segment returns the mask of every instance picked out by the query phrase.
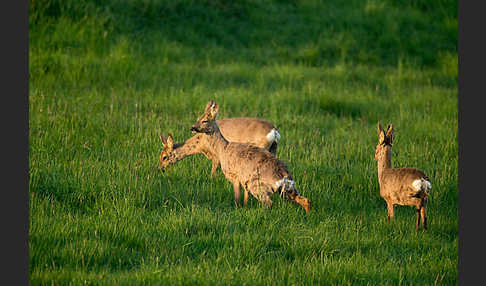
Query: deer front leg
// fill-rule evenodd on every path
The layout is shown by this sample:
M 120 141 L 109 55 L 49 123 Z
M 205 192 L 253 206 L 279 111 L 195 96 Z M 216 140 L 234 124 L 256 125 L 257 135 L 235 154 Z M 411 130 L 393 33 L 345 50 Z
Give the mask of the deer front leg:
M 416 230 L 418 231 L 420 223 L 421 209 L 422 208 L 417 208 L 416 211 Z
M 427 231 L 427 222 L 426 211 L 426 207 L 425 205 L 421 207 L 420 212 L 422 220 L 422 225 L 425 231 L 426 229 Z
M 218 168 L 220 163 L 218 159 L 210 153 L 208 152 L 202 151 L 202 153 L 206 158 L 210 160 L 212 164 L 211 173 L 211 178 L 213 178 L 215 173 Z
M 215 159 L 212 159 L 212 165 L 211 174 L 211 178 L 213 178 L 215 173 L 216 172 L 218 168 L 220 163 L 219 164 L 219 160 Z
M 257 182 L 253 182 L 249 187 L 249 192 L 258 200 L 263 203 L 263 204 L 266 209 L 270 209 L 273 203 L 269 195 L 271 194 L 270 189 L 266 186 Z
M 245 207 L 247 206 L 248 200 L 248 193 L 249 193 L 245 188 L 244 191 L 244 195 L 243 202 Z
M 270 209 L 272 206 L 273 202 L 268 195 L 262 195 L 261 197 L 261 201 L 266 209 Z

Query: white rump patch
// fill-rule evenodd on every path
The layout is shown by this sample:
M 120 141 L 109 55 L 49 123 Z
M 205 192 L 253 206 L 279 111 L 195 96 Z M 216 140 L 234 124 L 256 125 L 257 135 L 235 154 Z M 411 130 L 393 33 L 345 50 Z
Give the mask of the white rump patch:
M 285 177 L 275 183 L 276 187 L 276 189 L 278 189 L 282 186 L 289 186 L 289 189 L 293 189 L 294 187 L 295 182 L 292 180 L 288 179 L 288 177 Z
M 416 190 L 417 191 L 424 190 L 427 194 L 431 190 L 432 186 L 430 182 L 426 180 L 422 179 L 417 179 L 419 180 L 415 180 L 412 184 Z
M 270 142 L 274 142 L 278 143 L 281 137 L 278 131 L 274 128 L 266 135 L 267 140 Z

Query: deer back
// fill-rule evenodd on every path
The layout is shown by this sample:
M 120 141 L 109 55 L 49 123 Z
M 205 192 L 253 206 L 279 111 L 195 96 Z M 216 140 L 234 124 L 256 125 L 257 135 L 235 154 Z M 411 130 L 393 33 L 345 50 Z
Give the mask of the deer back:
M 216 121 L 224 138 L 230 142 L 246 143 L 254 145 L 267 150 L 274 141 L 278 142 L 280 139 L 280 135 L 274 125 L 266 121 L 256 118 L 240 117 L 238 118 L 229 118 L 218 120 Z
M 230 142 L 227 147 L 223 156 L 221 156 L 220 161 L 223 172 L 228 173 L 235 174 L 242 183 L 251 181 L 257 179 L 273 187 L 275 182 L 285 177 L 291 178 L 287 166 L 280 160 L 274 156 L 267 150 L 254 146 L 242 143 Z
M 429 178 L 422 171 L 415 168 L 391 168 L 383 171 L 380 178 L 380 195 L 388 201 L 401 205 L 416 205 L 420 204 L 420 200 L 426 197 L 431 187 Z

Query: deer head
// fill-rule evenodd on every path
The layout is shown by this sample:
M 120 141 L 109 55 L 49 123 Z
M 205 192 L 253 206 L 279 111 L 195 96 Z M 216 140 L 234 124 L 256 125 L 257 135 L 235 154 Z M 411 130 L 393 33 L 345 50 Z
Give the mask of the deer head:
M 212 134 L 218 131 L 220 127 L 218 127 L 215 119 L 218 113 L 219 109 L 218 105 L 212 99 L 207 104 L 204 113 L 200 116 L 195 124 L 191 127 L 191 131 L 198 133 Z
M 281 180 L 276 182 L 276 186 L 279 191 L 281 196 L 286 199 L 292 201 L 293 201 L 300 205 L 304 208 L 306 212 L 309 212 L 311 208 L 310 200 L 306 198 L 301 196 L 295 187 L 294 182 L 295 181 L 284 178 Z
M 161 151 L 160 156 L 159 167 L 163 172 L 167 166 L 176 162 L 176 158 L 175 156 L 173 147 L 174 143 L 172 135 L 169 133 L 166 139 L 163 135 L 159 135 L 162 142 L 163 148 Z
M 375 160 L 378 160 L 383 157 L 387 155 L 385 154 L 390 154 L 390 160 L 391 158 L 391 148 L 393 143 L 394 137 L 394 133 L 393 126 L 392 124 L 388 125 L 386 132 L 382 128 L 380 123 L 378 123 L 378 143 L 376 147 L 375 154 Z

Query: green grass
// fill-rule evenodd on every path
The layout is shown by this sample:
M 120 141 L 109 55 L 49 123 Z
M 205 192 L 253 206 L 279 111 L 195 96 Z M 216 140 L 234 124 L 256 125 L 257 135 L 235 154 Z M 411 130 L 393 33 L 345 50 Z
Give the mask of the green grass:
M 457 285 L 458 202 L 457 3 L 453 1 L 276 1 L 247 1 L 55 0 L 30 0 L 29 55 L 29 270 L 30 284 L 159 285 L 313 285 Z M 272 210 L 266 210 L 252 197 L 247 208 L 234 207 L 232 187 L 220 171 L 210 180 L 210 162 L 201 155 L 189 157 L 162 173 L 156 167 L 161 146 L 159 135 L 171 132 L 178 142 L 192 136 L 190 128 L 211 98 L 220 105 L 220 118 L 243 116 L 259 117 L 274 123 L 283 135 L 277 154 L 288 165 L 301 193 L 312 201 L 313 210 L 306 216 L 302 209 L 275 196 Z M 415 209 L 397 206 L 393 224 L 386 224 L 386 204 L 379 194 L 374 156 L 378 122 L 395 125 L 394 167 L 419 167 L 431 177 L 433 188 L 428 207 L 429 231 L 415 232 Z

